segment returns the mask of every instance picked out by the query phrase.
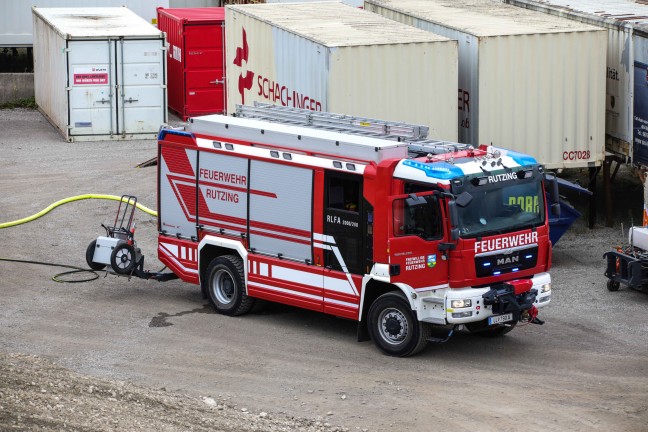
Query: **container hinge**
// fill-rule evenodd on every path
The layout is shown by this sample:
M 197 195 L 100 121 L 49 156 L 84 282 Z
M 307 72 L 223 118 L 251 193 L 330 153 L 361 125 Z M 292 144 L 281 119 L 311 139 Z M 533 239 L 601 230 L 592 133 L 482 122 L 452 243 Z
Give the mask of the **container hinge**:
M 72 87 L 66 87 L 65 90 L 67 91 L 71 91 L 72 89 Z

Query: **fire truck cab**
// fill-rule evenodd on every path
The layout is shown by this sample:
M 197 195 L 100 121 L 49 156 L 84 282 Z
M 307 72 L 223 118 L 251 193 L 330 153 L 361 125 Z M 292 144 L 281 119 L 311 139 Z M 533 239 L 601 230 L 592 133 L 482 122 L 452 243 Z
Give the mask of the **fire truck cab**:
M 446 339 L 432 337 L 432 325 L 452 331 L 463 328 L 488 335 L 502 335 L 521 323 L 541 323 L 536 312 L 551 299 L 551 250 L 542 166 L 530 156 L 489 146 L 475 149 L 467 145 L 421 139 L 428 131 L 418 126 L 276 107 L 254 108 L 239 107 L 238 116 L 205 116 L 191 119 L 186 131 L 163 128 L 159 133 L 158 178 L 159 259 L 183 280 L 198 284 L 220 314 L 239 315 L 248 312 L 257 298 L 310 309 L 358 321 L 359 340 L 371 339 L 382 352 L 395 356 L 410 356 L 423 349 L 428 342 Z

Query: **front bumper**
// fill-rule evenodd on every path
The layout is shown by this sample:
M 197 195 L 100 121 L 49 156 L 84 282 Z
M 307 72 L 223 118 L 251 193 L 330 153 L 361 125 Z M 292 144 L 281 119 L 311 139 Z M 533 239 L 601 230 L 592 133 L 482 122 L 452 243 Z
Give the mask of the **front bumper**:
M 540 273 L 531 279 L 532 284 L 529 290 L 516 295 L 506 283 L 493 285 L 489 287 L 478 288 L 442 289 L 433 294 L 435 301 L 440 307 L 435 311 L 429 307 L 423 306 L 419 311 L 419 319 L 427 322 L 438 323 L 442 320 L 449 324 L 462 324 L 483 321 L 490 317 L 513 313 L 513 321 L 518 321 L 523 312 L 533 307 L 540 308 L 550 303 L 551 297 L 551 276 L 547 273 Z M 462 301 L 466 307 L 453 307 L 453 301 Z M 422 295 L 421 301 L 429 305 L 431 300 Z M 425 316 L 427 311 L 434 313 L 430 318 Z M 442 305 L 443 309 L 443 317 L 439 314 Z

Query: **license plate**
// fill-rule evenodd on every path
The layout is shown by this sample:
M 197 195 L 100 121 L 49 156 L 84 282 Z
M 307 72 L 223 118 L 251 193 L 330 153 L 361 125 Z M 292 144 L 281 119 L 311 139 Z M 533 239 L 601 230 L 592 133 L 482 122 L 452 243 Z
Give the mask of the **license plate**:
M 513 315 L 514 314 L 511 313 L 507 314 L 496 316 L 489 317 L 488 320 L 489 325 L 491 325 L 503 323 L 513 320 Z

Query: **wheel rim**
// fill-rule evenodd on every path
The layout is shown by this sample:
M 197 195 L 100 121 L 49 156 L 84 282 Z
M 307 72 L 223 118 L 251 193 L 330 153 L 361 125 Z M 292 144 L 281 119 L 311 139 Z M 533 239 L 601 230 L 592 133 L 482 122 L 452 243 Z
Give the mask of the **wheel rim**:
M 131 251 L 127 248 L 122 248 L 115 254 L 115 261 L 118 268 L 123 270 L 127 269 L 131 265 L 132 259 Z
M 397 309 L 393 308 L 388 308 L 381 311 L 378 321 L 378 333 L 384 341 L 392 345 L 397 345 L 403 343 L 406 339 L 409 333 L 408 322 L 404 313 Z
M 219 269 L 215 273 L 212 279 L 212 291 L 217 301 L 224 305 L 231 303 L 233 301 L 235 289 L 235 283 L 233 277 L 227 270 Z

